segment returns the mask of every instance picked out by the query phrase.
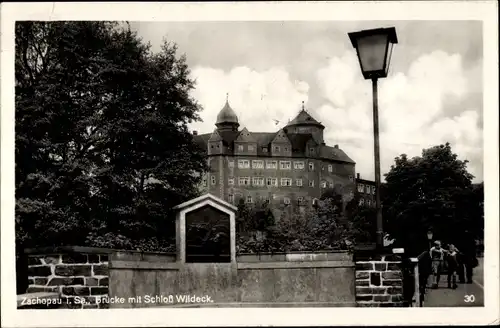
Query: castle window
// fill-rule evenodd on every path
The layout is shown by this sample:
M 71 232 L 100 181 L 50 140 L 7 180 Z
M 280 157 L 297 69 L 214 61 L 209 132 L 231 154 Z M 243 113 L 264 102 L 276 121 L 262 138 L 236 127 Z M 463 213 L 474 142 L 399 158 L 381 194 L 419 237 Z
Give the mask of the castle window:
M 296 179 L 296 185 L 298 186 L 302 186 L 303 184 L 302 179 Z
M 364 191 L 364 185 L 363 184 L 359 184 L 358 187 L 358 191 L 359 193 L 363 193 Z
M 248 145 L 248 151 L 254 151 L 254 146 L 252 145 Z
M 310 180 L 309 183 L 309 187 L 314 187 L 314 180 Z
M 370 194 L 370 186 L 368 185 L 366 185 L 366 193 L 369 194 Z
M 314 198 L 312 202 L 313 205 L 316 206 L 318 205 L 318 199 Z
M 232 177 L 230 178 L 228 178 L 228 184 L 230 185 L 234 185 L 234 178 Z
M 315 149 L 314 148 L 310 148 L 309 151 L 310 155 L 314 155 L 315 153 Z
M 300 206 L 304 201 L 304 197 L 300 196 L 298 197 L 297 198 L 297 202 Z
M 284 203 L 285 205 L 289 205 L 290 203 L 290 198 L 286 197 L 284 197 Z
M 264 161 L 262 160 L 253 160 L 252 162 L 252 166 L 253 168 L 262 169 L 264 168 Z
M 269 169 L 277 169 L 277 161 L 266 161 L 266 168 Z
M 371 201 L 369 200 L 367 200 L 367 206 L 371 207 L 369 206 L 371 206 Z
M 278 181 L 277 178 L 267 178 L 267 185 L 270 186 L 276 186 L 278 185 Z
M 280 161 L 280 169 L 284 170 L 288 170 L 291 169 L 291 162 L 289 161 Z
M 235 161 L 231 160 L 229 161 L 228 162 L 228 167 L 230 168 L 234 168 L 234 162 Z
M 280 147 L 279 146 L 275 146 L 274 149 L 275 152 L 279 152 L 280 151 Z
M 228 202 L 233 203 L 234 203 L 234 195 L 232 194 L 228 194 Z
M 284 186 L 291 186 L 292 184 L 292 179 L 288 178 L 281 178 L 281 185 Z
M 263 147 L 262 150 L 264 152 L 268 152 L 268 148 L 267 147 Z
M 207 185 L 207 178 L 205 177 L 203 177 L 202 181 L 202 185 L 206 187 Z
M 333 166 L 332 165 L 328 165 L 328 172 L 333 172 Z
M 238 160 L 238 168 L 250 168 L 250 161 L 248 160 Z
M 375 186 L 372 186 L 372 194 L 375 195 Z
M 249 203 L 253 203 L 252 195 L 251 197 L 250 195 L 246 197 L 246 202 Z
M 214 185 L 216 184 L 216 177 L 215 176 L 211 176 L 211 184 Z
M 364 205 L 364 200 L 362 197 L 359 201 L 359 205 L 362 206 Z
M 264 186 L 264 178 L 262 177 L 253 177 L 252 180 L 252 184 L 255 186 Z
M 284 151 L 287 152 L 288 152 L 288 147 L 284 147 Z
M 294 162 L 294 169 L 300 169 L 300 170 L 304 169 L 304 162 L 302 161 L 296 161 L 298 162 Z
M 321 188 L 326 188 L 327 186 L 327 182 L 326 181 L 322 181 L 321 184 Z
M 314 163 L 310 162 L 309 165 L 309 170 L 312 171 L 314 170 Z
M 215 146 L 211 145 L 211 149 L 215 148 L 213 147 Z
M 353 182 L 351 181 L 353 181 L 353 176 L 351 175 L 349 175 L 349 181 Z
M 248 177 L 239 177 L 239 185 L 250 185 L 250 178 Z
M 244 151 L 244 146 L 242 145 L 238 145 L 238 151 Z

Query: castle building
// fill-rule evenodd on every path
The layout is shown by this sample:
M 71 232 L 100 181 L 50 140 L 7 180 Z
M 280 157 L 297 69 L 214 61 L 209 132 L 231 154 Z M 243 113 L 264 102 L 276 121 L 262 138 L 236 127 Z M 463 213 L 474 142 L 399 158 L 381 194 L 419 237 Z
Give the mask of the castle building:
M 242 200 L 247 203 L 254 203 L 260 201 L 268 202 L 272 208 L 284 209 L 297 206 L 302 207 L 314 205 L 325 191 L 332 188 L 341 193 L 346 201 L 353 198 L 355 190 L 355 162 L 337 146 L 329 146 L 325 144 L 323 136 L 324 126 L 316 120 L 304 109 L 304 104 L 298 115 L 284 127 L 275 132 L 253 132 L 241 127 L 237 116 L 227 100 L 217 117 L 213 133 L 203 134 L 194 133 L 194 139 L 207 153 L 210 170 L 203 178 L 202 188 L 204 192 L 209 192 L 235 205 Z
M 364 179 L 361 178 L 359 173 L 357 173 L 356 180 L 356 193 L 358 196 L 358 206 L 375 207 L 376 205 L 376 198 L 375 194 L 376 190 L 376 186 L 375 181 Z

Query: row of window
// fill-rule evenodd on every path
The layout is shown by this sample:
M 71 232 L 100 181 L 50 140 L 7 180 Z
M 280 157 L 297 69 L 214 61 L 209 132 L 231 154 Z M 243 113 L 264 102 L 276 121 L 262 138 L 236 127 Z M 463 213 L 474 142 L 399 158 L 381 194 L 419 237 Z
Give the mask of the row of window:
M 367 194 L 373 193 L 371 194 L 375 195 L 375 186 L 366 185 L 362 184 L 358 184 L 358 186 L 357 188 L 359 193 L 365 193 L 365 189 Z
M 292 186 L 294 181 L 290 178 L 281 178 L 280 181 L 277 178 L 269 177 L 265 179 L 264 177 L 238 177 L 238 185 L 243 186 L 247 186 L 251 185 L 256 186 L 272 186 L 276 187 L 279 186 L 278 181 L 283 186 Z M 330 182 L 322 181 L 320 185 L 321 188 L 334 187 L 334 183 Z M 299 187 L 303 187 L 303 179 L 295 179 L 295 185 Z M 231 176 L 228 180 L 228 185 L 235 185 L 235 178 Z M 211 184 L 216 186 L 216 177 L 211 175 Z M 315 186 L 315 180 L 309 180 L 308 184 L 310 188 Z M 206 186 L 206 180 L 203 180 L 203 185 Z
M 251 160 L 253 161 L 242 159 L 237 161 L 238 168 L 243 169 L 247 169 L 251 168 L 258 169 L 264 169 L 264 167 L 267 169 L 278 169 L 278 161 L 265 161 L 265 167 L 263 160 Z M 281 170 L 290 170 L 292 167 L 292 161 L 279 161 L 279 166 Z M 306 167 L 304 161 L 293 161 L 293 168 L 297 170 L 302 170 Z M 310 171 L 314 171 L 314 163 L 311 162 L 307 164 Z M 329 172 L 333 172 L 333 165 L 329 164 L 327 167 Z M 234 168 L 234 161 L 229 161 L 228 165 L 230 168 Z M 350 181 L 353 181 L 353 176 L 349 176 Z
M 270 197 L 264 196 L 261 196 L 256 198 L 266 203 L 270 203 Z M 300 196 L 296 198 L 297 203 L 300 205 L 305 204 L 305 198 L 301 196 Z M 247 203 L 252 203 L 256 200 L 250 195 L 246 196 L 245 201 Z M 228 194 L 228 200 L 230 203 L 234 203 L 235 195 L 233 194 Z M 288 205 L 291 204 L 291 198 L 287 197 L 284 197 L 283 200 L 284 204 Z M 316 198 L 312 200 L 312 205 L 316 205 L 318 201 Z M 274 201 L 277 197 L 276 195 L 272 195 L 271 197 Z
M 255 146 L 253 145 L 247 145 L 247 151 L 251 152 L 255 151 Z M 281 147 L 276 145 L 272 147 L 272 148 L 274 152 L 279 152 L 281 151 Z M 245 151 L 245 145 L 238 145 L 237 148 L 237 150 L 241 152 Z M 314 148 L 309 148 L 309 154 L 311 155 L 315 155 L 316 153 L 316 149 Z M 269 151 L 268 147 L 262 147 L 262 152 L 266 153 Z M 283 148 L 284 152 L 288 152 L 292 150 L 288 147 L 286 146 L 284 147 Z
M 362 206 L 366 205 L 367 206 L 374 206 L 376 205 L 376 201 L 372 201 L 369 199 L 368 198 L 365 202 L 365 199 L 361 198 L 359 200 L 359 205 Z

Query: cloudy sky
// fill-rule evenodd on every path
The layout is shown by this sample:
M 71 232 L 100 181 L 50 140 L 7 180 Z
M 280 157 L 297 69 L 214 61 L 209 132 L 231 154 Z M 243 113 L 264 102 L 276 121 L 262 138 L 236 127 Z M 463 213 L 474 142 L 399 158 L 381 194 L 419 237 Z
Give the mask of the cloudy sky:
M 356 163 L 356 170 L 365 178 L 374 179 L 371 82 L 362 78 L 356 55 L 347 36 L 347 32 L 379 27 L 396 26 L 399 42 L 394 49 L 389 77 L 379 81 L 379 101 L 381 157 L 382 175 L 388 171 L 396 156 L 405 153 L 411 156 L 420 155 L 423 148 L 449 141 L 460 158 L 469 160 L 469 171 L 481 182 L 483 178 L 483 158 L 482 23 L 474 21 L 433 21 L 359 22 L 319 21 L 309 22 L 277 21 L 272 22 L 138 22 L 130 24 L 144 40 L 152 44 L 153 50 L 158 51 L 163 38 L 178 44 L 180 53 L 185 53 L 197 86 L 192 96 L 203 106 L 202 122 L 192 123 L 192 129 L 204 134 L 213 131 L 217 113 L 223 107 L 227 92 L 232 106 L 239 115 L 240 126 L 256 132 L 268 132 L 277 130 L 274 120 L 279 120 L 279 128 L 297 114 L 303 100 L 308 111 L 326 126 L 325 139 L 328 145 L 338 144 Z

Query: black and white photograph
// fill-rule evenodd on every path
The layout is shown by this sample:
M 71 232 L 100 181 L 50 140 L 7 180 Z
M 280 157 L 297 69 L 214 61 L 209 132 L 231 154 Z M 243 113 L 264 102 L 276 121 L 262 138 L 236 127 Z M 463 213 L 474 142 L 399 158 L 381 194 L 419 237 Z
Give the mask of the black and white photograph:
M 9 24 L 2 22 L 2 316 L 8 312 L 8 326 L 57 326 L 65 316 L 74 325 L 183 325 L 207 325 L 223 312 L 234 316 L 237 324 L 300 324 L 292 316 L 317 310 L 331 324 L 384 324 L 381 318 L 371 320 L 364 308 L 398 308 L 399 317 L 385 324 L 458 323 L 492 324 L 499 319 L 498 166 L 498 18 L 491 14 L 496 2 L 470 3 L 437 2 L 436 12 L 410 19 L 433 4 L 420 2 L 400 16 L 383 11 L 392 3 L 334 3 L 288 5 L 284 3 L 138 4 L 44 4 L 2 5 L 2 20 L 12 13 Z M 451 308 L 433 321 L 423 311 Z M 356 15 L 364 5 L 381 10 Z M 395 10 L 404 11 L 402 4 L 393 3 Z M 346 317 L 333 323 L 331 315 Z

